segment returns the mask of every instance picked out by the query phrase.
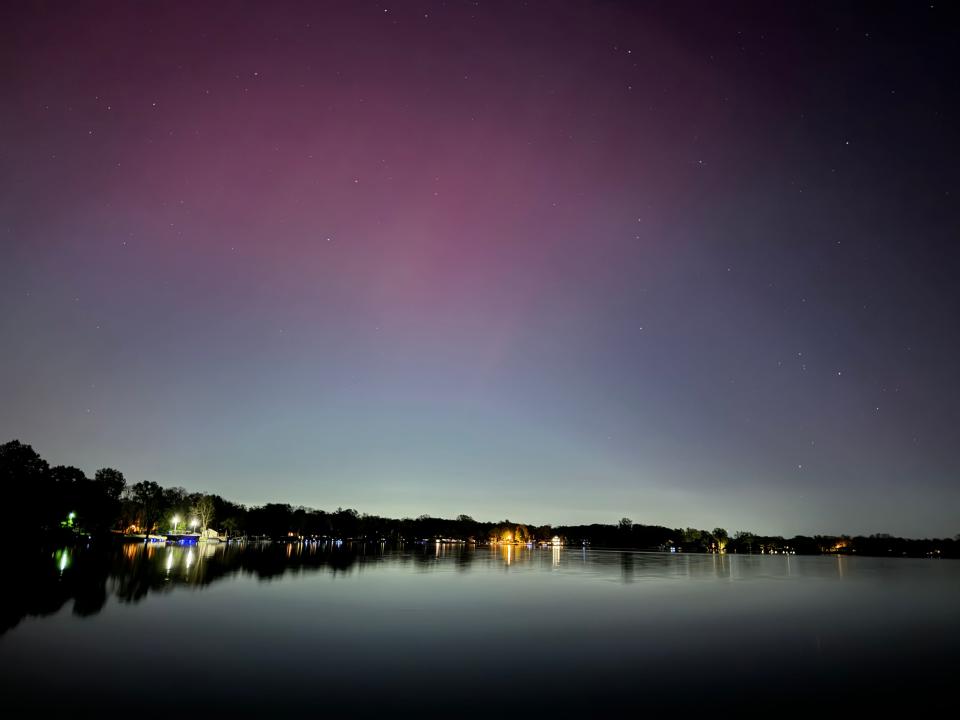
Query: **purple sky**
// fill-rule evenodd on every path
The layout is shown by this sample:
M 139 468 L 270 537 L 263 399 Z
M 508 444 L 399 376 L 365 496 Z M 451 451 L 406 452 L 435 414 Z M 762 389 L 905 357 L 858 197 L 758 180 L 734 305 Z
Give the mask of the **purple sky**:
M 280 501 L 393 515 L 456 515 L 560 523 L 616 520 L 787 533 L 845 532 L 950 535 L 960 532 L 958 334 L 957 15 L 944 4 L 809 3 L 451 2 L 391 3 L 4 3 L 0 13 L 0 441 L 19 437 L 53 463 L 119 467 L 130 479 L 208 490 L 245 503 Z

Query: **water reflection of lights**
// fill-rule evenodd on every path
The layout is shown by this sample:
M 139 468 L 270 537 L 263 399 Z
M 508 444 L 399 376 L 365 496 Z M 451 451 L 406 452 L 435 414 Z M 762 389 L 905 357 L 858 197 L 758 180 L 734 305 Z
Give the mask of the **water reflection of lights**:
M 174 553 L 173 548 L 167 548 L 167 555 L 165 564 L 165 568 L 168 574 L 172 570 L 174 562 Z
M 62 573 L 70 566 L 70 555 L 69 550 L 65 549 L 55 552 L 55 562 L 60 573 Z
M 552 563 L 554 567 L 559 567 L 560 563 L 561 548 L 559 544 L 554 544 L 552 547 Z
M 194 559 L 194 553 L 193 549 L 189 549 L 187 553 L 185 559 L 185 566 L 188 571 L 193 563 Z

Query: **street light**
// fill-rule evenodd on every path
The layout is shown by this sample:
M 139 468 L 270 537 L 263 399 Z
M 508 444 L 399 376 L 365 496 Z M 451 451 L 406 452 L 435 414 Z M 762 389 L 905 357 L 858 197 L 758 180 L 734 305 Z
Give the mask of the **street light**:
M 198 525 L 198 519 L 196 518 L 192 518 L 190 522 L 192 530 L 195 534 L 196 530 L 196 526 Z
M 180 519 L 179 515 L 174 515 L 172 519 L 174 525 L 173 529 L 175 534 L 176 533 L 178 524 L 180 520 Z

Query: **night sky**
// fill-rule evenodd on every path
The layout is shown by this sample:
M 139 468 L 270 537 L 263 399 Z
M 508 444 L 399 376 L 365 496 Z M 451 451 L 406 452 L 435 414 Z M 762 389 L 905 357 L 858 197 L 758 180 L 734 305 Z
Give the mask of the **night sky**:
M 3 2 L 0 13 L 0 442 L 19 437 L 53 463 L 118 467 L 128 478 L 209 491 L 246 503 L 278 501 L 391 515 L 456 515 L 540 523 L 633 521 L 784 533 L 837 532 L 951 536 L 960 531 L 960 244 L 958 10 L 947 3 L 448 2 L 172 3 Z

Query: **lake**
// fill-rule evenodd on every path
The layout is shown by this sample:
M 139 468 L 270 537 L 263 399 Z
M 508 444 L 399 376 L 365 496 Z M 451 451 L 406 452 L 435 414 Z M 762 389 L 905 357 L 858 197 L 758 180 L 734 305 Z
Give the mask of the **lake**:
M 275 543 L 203 547 L 125 546 L 30 553 L 7 546 L 0 657 L 4 708 L 16 710 L 97 710 L 139 715 L 361 715 L 497 717 L 519 712 L 551 717 L 607 712 L 696 711 L 743 715 L 808 710 L 824 715 L 897 708 L 919 713 L 952 708 L 960 664 L 960 561 L 832 557 L 665 554 L 571 548 L 484 547 L 428 544 L 396 549 L 316 543 Z

